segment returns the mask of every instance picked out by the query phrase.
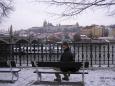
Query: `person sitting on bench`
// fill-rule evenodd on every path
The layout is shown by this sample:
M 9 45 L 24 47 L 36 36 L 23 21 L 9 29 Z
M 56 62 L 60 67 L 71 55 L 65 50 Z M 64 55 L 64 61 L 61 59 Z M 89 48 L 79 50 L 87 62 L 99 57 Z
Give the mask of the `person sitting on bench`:
M 70 62 L 74 62 L 75 61 L 72 53 L 69 47 L 69 44 L 67 42 L 63 42 L 62 45 L 62 49 L 63 47 L 64 51 L 61 56 L 60 61 L 60 62 L 64 63 L 68 62 L 66 63 Z M 61 70 L 63 72 L 64 78 L 63 76 L 62 80 L 64 80 L 68 81 L 69 79 L 70 73 L 69 75 L 68 71 L 72 71 L 72 72 L 76 71 L 76 68 L 74 67 L 70 67 L 72 68 L 68 67 L 70 68 L 66 67 L 66 65 L 63 65 L 65 66 L 58 68 L 54 68 L 57 70 Z M 61 78 L 60 74 L 59 73 L 55 73 L 56 79 L 55 77 L 54 81 L 61 81 Z

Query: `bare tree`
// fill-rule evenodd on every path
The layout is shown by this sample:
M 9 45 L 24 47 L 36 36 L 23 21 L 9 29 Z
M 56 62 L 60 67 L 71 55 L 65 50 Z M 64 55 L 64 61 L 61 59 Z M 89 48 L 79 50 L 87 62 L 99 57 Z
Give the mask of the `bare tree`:
M 74 42 L 78 42 L 81 41 L 81 37 L 79 33 L 75 33 L 74 37 L 73 35 L 73 40 Z
M 11 13 L 9 12 L 13 10 L 12 1 L 13 0 L 0 0 L 0 21 L 1 23 L 1 19 L 6 16 L 8 16 L 8 14 Z
M 115 15 L 115 0 L 43 0 L 39 1 L 41 0 L 35 0 L 37 1 L 52 4 L 50 5 L 64 6 L 65 7 L 63 13 L 60 15 L 65 16 L 75 16 L 87 10 L 88 9 L 93 8 L 93 9 L 101 7 L 100 8 L 106 9 L 108 13 L 111 13 L 108 15 Z

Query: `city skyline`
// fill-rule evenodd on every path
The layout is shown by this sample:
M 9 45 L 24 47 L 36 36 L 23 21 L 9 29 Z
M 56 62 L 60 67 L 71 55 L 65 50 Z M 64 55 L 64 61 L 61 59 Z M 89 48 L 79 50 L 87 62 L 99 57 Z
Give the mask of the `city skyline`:
M 51 6 L 48 4 L 39 3 L 35 2 L 32 2 L 32 0 L 15 0 L 13 4 L 14 4 L 14 11 L 8 16 L 10 17 L 4 18 L 4 19 L 2 23 L 0 25 L 1 28 L 0 29 L 7 29 L 11 26 L 9 25 L 13 25 L 13 29 L 17 30 L 22 29 L 27 29 L 31 27 L 39 27 L 43 25 L 43 23 L 45 20 L 55 25 L 59 24 L 66 25 L 72 25 L 76 24 L 77 21 L 79 24 L 79 25 L 83 26 L 95 24 L 100 25 L 108 25 L 115 24 L 115 16 L 107 16 L 105 12 L 103 12 L 105 11 L 100 9 L 95 11 L 92 11 L 96 9 L 94 9 L 88 10 L 84 12 L 84 13 L 77 16 L 78 17 L 65 18 L 67 19 L 62 18 L 58 18 L 56 14 L 52 14 L 58 12 L 58 13 L 62 12 L 63 9 L 61 7 L 59 8 Z

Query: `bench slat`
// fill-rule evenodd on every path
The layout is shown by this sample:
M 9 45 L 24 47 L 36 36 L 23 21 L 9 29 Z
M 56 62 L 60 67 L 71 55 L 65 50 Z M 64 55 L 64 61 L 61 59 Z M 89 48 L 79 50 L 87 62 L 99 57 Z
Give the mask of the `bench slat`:
M 13 72 L 17 72 L 22 71 L 18 68 L 11 68 L 13 69 L 9 68 L 0 68 L 0 72 L 11 72 L 11 71 Z
M 64 73 L 60 71 L 54 72 L 44 71 L 46 72 L 42 71 L 34 71 L 34 73 L 38 73 L 36 72 L 42 73 L 46 73 L 51 74 L 58 73 L 62 74 Z M 70 72 L 70 74 L 83 74 L 83 72 Z M 84 72 L 84 74 L 88 74 L 88 72 Z
M 83 82 L 60 82 L 48 81 L 39 81 L 41 82 L 37 81 L 32 84 L 37 85 L 42 85 L 40 84 L 47 85 L 69 85 L 72 86 L 70 85 L 79 86 L 83 86 Z
M 36 72 L 43 73 L 50 73 L 48 74 L 58 73 L 62 74 L 63 72 L 57 69 L 50 68 L 49 70 L 48 68 L 44 69 L 40 68 L 40 69 L 34 71 L 34 73 L 38 73 Z M 73 74 L 83 74 L 83 71 L 81 70 L 80 71 L 72 72 L 69 73 Z M 88 72 L 86 71 L 84 71 L 84 74 L 88 74 Z
M 36 62 L 37 66 L 40 67 L 81 67 L 82 66 L 82 62 Z M 30 62 L 32 63 L 32 67 L 36 67 L 35 66 L 34 62 Z

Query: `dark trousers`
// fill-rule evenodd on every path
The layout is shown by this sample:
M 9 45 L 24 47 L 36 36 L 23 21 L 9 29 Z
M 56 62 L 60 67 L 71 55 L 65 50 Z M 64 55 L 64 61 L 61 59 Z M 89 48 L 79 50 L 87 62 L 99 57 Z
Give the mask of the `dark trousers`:
M 69 78 L 70 74 L 68 73 L 63 72 L 64 78 Z M 55 73 L 56 78 L 61 79 L 61 75 L 59 73 Z
M 70 74 L 70 73 L 62 71 L 65 78 L 69 78 Z M 61 75 L 59 73 L 55 73 L 56 78 L 61 79 Z M 53 68 L 57 71 L 61 71 L 60 68 Z

